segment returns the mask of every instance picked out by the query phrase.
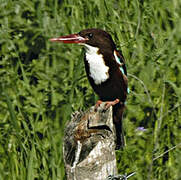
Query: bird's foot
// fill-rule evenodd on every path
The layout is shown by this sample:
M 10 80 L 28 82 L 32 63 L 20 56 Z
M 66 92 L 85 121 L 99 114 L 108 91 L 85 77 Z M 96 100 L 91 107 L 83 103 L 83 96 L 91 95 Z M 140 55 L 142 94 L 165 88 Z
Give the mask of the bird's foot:
M 97 110 L 100 105 L 100 103 L 101 105 L 103 101 L 99 100 L 98 100 L 95 105 L 95 111 L 97 111 Z
M 120 102 L 121 103 L 119 99 L 115 99 L 114 101 L 107 101 L 106 100 L 104 109 L 106 110 L 111 106 L 113 106 Z M 103 101 L 100 100 L 99 99 L 95 105 L 95 111 L 97 111 L 97 110 L 101 103 L 102 105 Z
M 105 109 L 107 109 L 111 106 L 113 106 L 120 102 L 120 100 L 118 99 L 113 100 L 115 101 L 107 101 L 105 104 Z
M 115 105 L 120 102 L 119 99 L 115 99 L 114 101 L 106 101 L 105 105 L 105 109 L 109 109 L 110 107 Z

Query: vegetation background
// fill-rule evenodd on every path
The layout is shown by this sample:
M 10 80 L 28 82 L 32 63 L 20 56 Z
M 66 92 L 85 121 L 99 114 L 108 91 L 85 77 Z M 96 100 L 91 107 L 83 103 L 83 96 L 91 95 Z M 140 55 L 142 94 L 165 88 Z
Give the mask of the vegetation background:
M 141 180 L 149 179 L 160 180 L 181 180 L 181 60 L 181 0 L 175 0 L 106 0 L 19 0 L 0 0 L 0 179 L 5 180 L 42 180 L 50 180 L 64 179 L 64 167 L 62 159 L 62 140 L 65 122 L 69 120 L 72 112 L 80 109 L 85 110 L 94 104 L 97 98 L 89 85 L 85 74 L 83 60 L 83 52 L 79 46 L 51 43 L 48 39 L 52 37 L 78 32 L 83 29 L 93 27 L 101 28 L 111 33 L 119 49 L 121 48 L 126 59 L 128 73 L 130 93 L 127 103 L 127 108 L 124 119 L 124 123 L 127 145 L 123 150 L 117 152 L 118 168 L 120 174 L 136 172 L 130 179 Z

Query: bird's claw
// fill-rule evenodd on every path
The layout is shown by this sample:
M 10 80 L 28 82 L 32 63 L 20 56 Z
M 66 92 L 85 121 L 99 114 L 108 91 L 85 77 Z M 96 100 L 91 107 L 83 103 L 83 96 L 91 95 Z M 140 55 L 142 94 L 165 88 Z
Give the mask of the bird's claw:
M 118 99 L 113 100 L 115 101 L 108 101 L 105 103 L 105 107 L 106 111 L 110 106 L 113 106 L 120 102 L 120 100 Z
M 104 110 L 110 109 L 108 108 L 111 106 L 113 106 L 120 102 L 121 103 L 119 99 L 115 99 L 114 101 L 106 101 L 105 104 Z M 99 99 L 95 105 L 95 113 L 98 109 L 98 108 L 100 105 L 101 104 L 104 102 L 100 100 Z
M 101 100 L 98 100 L 95 105 L 95 109 L 94 107 L 95 113 L 97 111 L 99 106 L 101 106 L 99 105 L 103 103 L 102 102 Z

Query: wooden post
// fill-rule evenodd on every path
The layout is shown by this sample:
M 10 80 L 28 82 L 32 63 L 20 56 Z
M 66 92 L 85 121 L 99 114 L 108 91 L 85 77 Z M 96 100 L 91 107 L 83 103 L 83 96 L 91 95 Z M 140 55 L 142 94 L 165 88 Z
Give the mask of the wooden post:
M 65 130 L 63 151 L 64 153 L 64 160 L 67 180 L 105 180 L 110 175 L 116 175 L 117 173 L 116 161 L 115 150 L 115 137 L 116 139 L 115 131 L 113 123 L 112 114 L 112 106 L 107 110 L 104 109 L 105 104 L 104 103 L 98 108 L 96 112 L 93 106 L 86 112 L 76 112 L 72 115 L 72 119 L 67 125 Z

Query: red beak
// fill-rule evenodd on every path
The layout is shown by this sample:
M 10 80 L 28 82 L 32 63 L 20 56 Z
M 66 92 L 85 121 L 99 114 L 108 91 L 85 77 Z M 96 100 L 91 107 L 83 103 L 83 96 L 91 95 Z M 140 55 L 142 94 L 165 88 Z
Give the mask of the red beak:
M 84 43 L 87 39 L 83 37 L 82 37 L 78 34 L 73 34 L 69 35 L 63 36 L 56 38 L 51 38 L 50 41 L 55 42 L 71 43 Z

